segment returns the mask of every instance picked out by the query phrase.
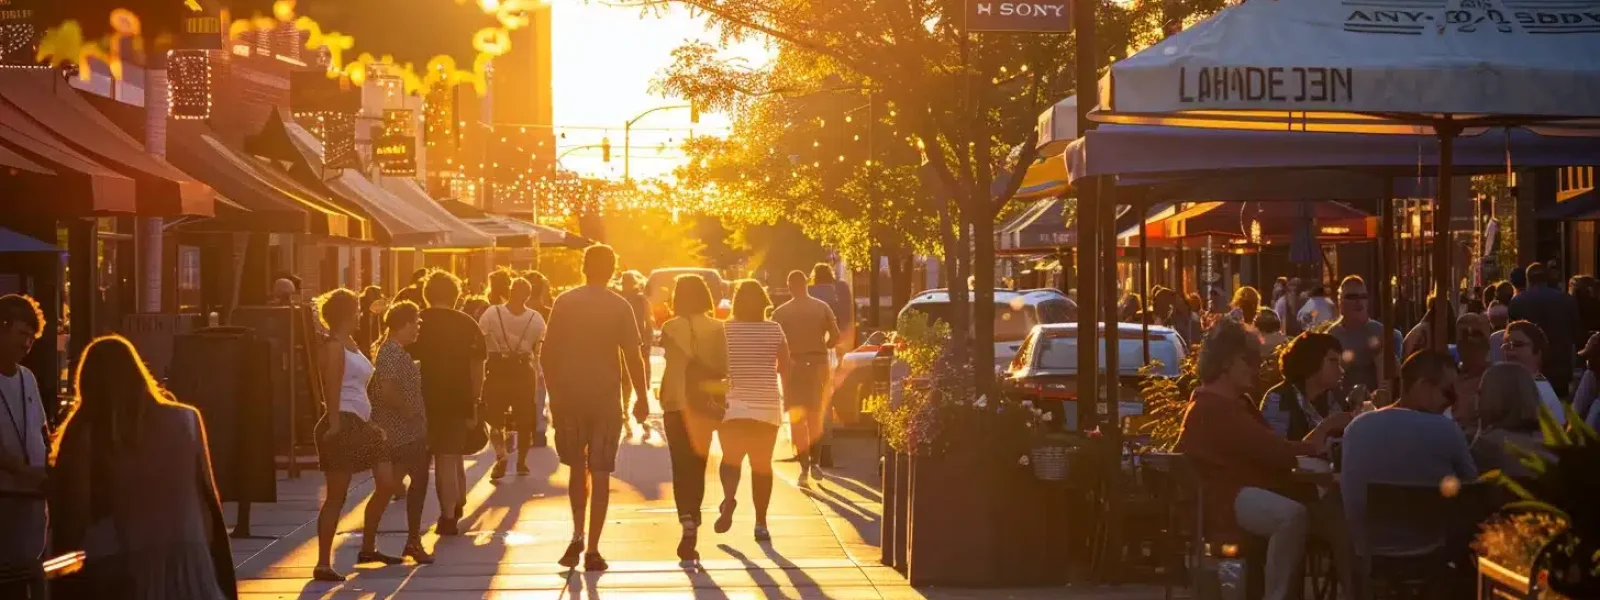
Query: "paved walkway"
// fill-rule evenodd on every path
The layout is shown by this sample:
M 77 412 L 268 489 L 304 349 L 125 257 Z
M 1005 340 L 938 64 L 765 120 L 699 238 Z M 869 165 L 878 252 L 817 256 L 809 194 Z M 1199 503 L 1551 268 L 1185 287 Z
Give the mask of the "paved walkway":
M 307 471 L 297 479 L 280 478 L 278 503 L 254 507 L 252 534 L 278 536 L 269 540 L 235 540 L 234 549 L 242 599 L 379 599 L 426 600 L 450 598 L 537 599 L 801 598 L 870 599 L 1092 598 L 1097 599 L 1160 598 L 1160 589 L 1137 587 L 1098 591 L 1058 589 L 1017 591 L 913 590 L 898 572 L 879 565 L 878 524 L 881 506 L 873 439 L 841 438 L 836 445 L 837 470 L 810 491 L 795 487 L 796 463 L 780 462 L 768 521 L 774 539 L 769 545 L 754 542 L 747 476 L 733 531 L 719 536 L 708 528 L 722 491 L 713 467 L 708 469 L 707 522 L 699 541 L 704 571 L 689 572 L 677 567 L 675 548 L 679 533 L 671 493 L 668 452 L 658 434 L 648 439 L 625 440 L 612 483 L 612 502 L 602 548 L 612 569 L 604 573 L 571 572 L 554 564 L 571 537 L 570 515 L 565 490 L 566 471 L 549 448 L 530 453 L 531 474 L 491 481 L 486 477 L 493 458 L 487 454 L 469 459 L 466 535 L 444 539 L 428 533 L 423 541 L 437 556 L 436 565 L 352 566 L 360 541 L 361 509 L 371 494 L 370 480 L 362 479 L 351 493 L 336 543 L 335 566 L 352 577 L 338 585 L 309 580 L 316 558 L 315 516 L 322 483 L 319 472 Z M 379 549 L 397 554 L 404 542 L 404 502 L 394 502 L 387 511 L 380 532 Z M 438 513 L 431 492 L 423 524 L 432 524 Z M 779 440 L 779 458 L 790 457 L 787 440 Z

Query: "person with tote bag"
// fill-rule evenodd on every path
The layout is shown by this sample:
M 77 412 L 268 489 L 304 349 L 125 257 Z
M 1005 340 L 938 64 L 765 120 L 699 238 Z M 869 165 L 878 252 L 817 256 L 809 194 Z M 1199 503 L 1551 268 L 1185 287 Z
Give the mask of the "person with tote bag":
M 677 553 L 683 566 L 689 566 L 700 558 L 696 547 L 705 491 L 707 463 L 712 436 L 726 411 L 726 344 L 724 323 L 711 317 L 714 306 L 709 286 L 701 276 L 687 273 L 676 278 L 671 301 L 674 317 L 662 324 L 662 342 L 666 360 L 660 397 L 666 439 L 671 459 L 674 498 L 682 530 Z

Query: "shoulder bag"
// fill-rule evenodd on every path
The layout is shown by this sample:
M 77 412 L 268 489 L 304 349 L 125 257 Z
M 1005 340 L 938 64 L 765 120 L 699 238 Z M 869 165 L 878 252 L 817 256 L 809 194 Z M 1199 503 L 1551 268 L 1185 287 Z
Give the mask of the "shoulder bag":
M 726 393 L 726 373 L 709 365 L 701 359 L 697 347 L 697 337 L 694 330 L 692 316 L 685 321 L 689 327 L 690 341 L 690 351 L 685 367 L 683 384 L 685 409 L 696 416 L 717 422 L 722 421 L 727 409 Z

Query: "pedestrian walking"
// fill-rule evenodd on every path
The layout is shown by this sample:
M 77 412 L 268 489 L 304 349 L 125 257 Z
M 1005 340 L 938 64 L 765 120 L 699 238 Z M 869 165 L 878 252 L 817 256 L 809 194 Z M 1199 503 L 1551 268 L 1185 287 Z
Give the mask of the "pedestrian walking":
M 515 422 L 522 444 L 516 451 L 516 471 L 522 475 L 530 473 L 526 458 L 533 431 L 538 421 L 535 393 L 537 382 L 536 362 L 546 329 L 544 317 L 526 305 L 532 295 L 532 288 L 527 281 L 520 278 L 509 284 L 505 303 L 496 305 L 484 313 L 479 322 L 488 353 L 484 385 L 485 419 L 491 428 L 490 440 L 495 450 L 496 460 L 491 471 L 491 479 L 498 479 L 506 475 L 508 444 L 514 441 L 511 437 L 511 426 Z
M 772 456 L 782 417 L 782 395 L 779 378 L 791 373 L 790 350 L 782 326 L 765 318 L 771 302 L 765 290 L 752 279 L 737 283 L 732 304 L 732 317 L 726 324 L 729 384 L 727 396 L 728 407 L 718 433 L 723 453 L 720 475 L 724 496 L 714 528 L 718 534 L 731 530 L 743 462 L 748 457 L 751 470 L 751 492 L 755 513 L 754 538 L 760 542 L 771 541 L 766 519 L 773 483 Z
M 555 425 L 558 457 L 569 469 L 568 490 L 574 529 L 572 540 L 558 564 L 572 569 L 582 560 L 587 571 L 604 571 L 608 566 L 598 549 L 609 506 L 609 476 L 615 470 L 624 414 L 620 393 L 624 374 L 631 380 L 635 393 L 633 416 L 642 424 L 648 416 L 649 409 L 638 322 L 627 301 L 606 287 L 616 269 L 617 257 L 610 246 L 594 245 L 585 250 L 583 266 L 586 284 L 565 292 L 554 302 L 546 338 L 548 349 L 541 356 L 551 400 L 551 413 Z
M 47 503 L 45 497 L 49 451 L 46 414 L 34 373 L 20 363 L 30 352 L 44 330 L 45 320 L 38 304 L 28 295 L 11 294 L 0 297 L 0 399 L 6 412 L 6 427 L 0 427 L 0 489 L 7 493 L 0 494 L 0 568 L 7 572 L 32 572 L 38 569 L 46 547 L 47 533 Z M 35 580 L 0 585 L 0 597 L 43 597 L 43 580 Z
M 661 337 L 666 359 L 659 399 L 663 413 L 664 431 L 671 459 L 674 501 L 683 531 L 676 554 L 686 566 L 700 558 L 696 547 L 706 480 L 706 469 L 712 437 L 726 410 L 727 352 L 724 323 L 712 317 L 714 302 L 709 286 L 700 275 L 688 274 L 675 278 L 671 302 L 674 317 L 663 323 Z
M 829 349 L 837 344 L 841 332 L 834 313 L 828 304 L 810 296 L 805 285 L 806 277 L 802 271 L 792 271 L 787 278 L 794 296 L 773 311 L 772 320 L 778 324 L 788 343 L 790 366 L 783 379 L 784 407 L 788 415 L 791 435 L 800 465 L 798 484 L 803 487 L 809 486 L 813 474 L 820 464 L 820 458 L 814 450 L 822 440 L 824 418 L 829 408 L 825 400 L 825 391 L 830 380 Z
M 211 468 L 204 424 L 196 409 L 176 402 L 154 379 L 132 345 L 124 338 L 112 336 L 97 339 L 84 350 L 74 381 L 80 400 L 63 426 L 56 453 L 51 504 L 51 525 L 57 550 L 83 550 L 86 556 L 83 569 L 62 596 L 111 600 L 165 598 L 216 600 L 237 597 L 231 552 Z
M 382 332 L 374 347 L 375 374 L 371 388 L 373 420 L 386 435 L 385 448 L 397 483 L 402 476 L 408 479 L 404 492 L 407 516 L 407 540 L 401 556 L 411 558 L 420 564 L 432 564 L 433 558 L 421 543 L 421 517 L 426 502 L 432 457 L 428 444 L 426 411 L 422 394 L 420 369 L 404 347 L 416 341 L 420 329 L 419 318 L 420 308 L 409 302 L 401 302 L 389 307 L 383 316 Z
M 1526 287 L 1509 304 L 1509 318 L 1513 321 L 1531 321 L 1548 337 L 1548 350 L 1543 357 L 1543 374 L 1559 397 L 1570 398 L 1572 377 L 1575 369 L 1574 359 L 1583 327 L 1576 300 L 1558 287 L 1560 281 L 1551 277 L 1551 271 L 1547 265 L 1535 262 L 1525 269 Z
M 317 563 L 313 571 L 313 579 L 321 581 L 344 581 L 346 577 L 333 568 L 331 562 L 332 545 L 353 474 L 371 470 L 374 478 L 373 500 L 366 504 L 361 548 L 356 563 L 399 564 L 404 559 L 378 552 L 375 545 L 378 525 L 390 500 L 398 489 L 390 464 L 383 431 L 372 422 L 372 406 L 368 391 L 375 368 L 353 339 L 360 312 L 359 301 L 354 292 L 340 287 L 317 298 L 318 311 L 329 336 L 319 346 L 319 368 L 325 411 L 315 429 L 319 463 L 325 479 L 325 493 L 317 522 L 318 544 Z
M 817 263 L 812 267 L 810 295 L 827 303 L 833 311 L 841 333 L 836 349 L 841 355 L 851 350 L 855 346 L 856 314 L 855 298 L 849 283 L 838 278 L 832 266 L 827 263 Z
M 476 410 L 481 394 L 487 355 L 486 344 L 475 319 L 467 314 L 454 309 L 461 293 L 461 283 L 454 275 L 443 271 L 435 271 L 428 276 L 423 289 L 429 306 L 420 313 L 421 326 L 417 339 L 407 350 L 419 363 L 422 380 L 422 390 L 428 427 L 428 441 L 435 460 L 435 484 L 441 512 L 435 530 L 441 535 L 458 535 L 462 517 L 466 480 L 461 456 L 478 452 L 483 448 L 468 448 L 469 431 L 480 426 Z
M 548 403 L 548 391 L 542 364 L 536 363 L 537 379 L 535 393 L 534 426 L 531 447 L 542 448 L 548 446 L 547 433 L 549 428 Z M 541 315 L 548 327 L 553 301 L 549 281 L 541 272 L 535 270 L 524 273 L 524 279 L 530 283 L 531 295 L 529 305 Z M 529 444 L 529 440 L 522 440 L 519 435 L 519 444 Z
M 651 364 L 649 359 L 654 335 L 654 326 L 649 301 L 644 291 L 645 277 L 637 271 L 630 270 L 620 274 L 618 286 L 618 292 L 628 303 L 633 313 L 638 328 L 647 386 L 651 379 Z M 623 397 L 631 396 L 631 380 L 623 378 Z

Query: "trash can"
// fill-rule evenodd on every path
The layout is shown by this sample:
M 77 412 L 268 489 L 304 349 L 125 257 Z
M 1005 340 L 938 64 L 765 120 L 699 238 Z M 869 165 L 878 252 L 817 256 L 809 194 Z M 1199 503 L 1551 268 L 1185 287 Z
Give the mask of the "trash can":
M 273 396 L 274 380 L 270 376 L 271 346 L 252 329 L 243 327 L 211 327 L 178 336 L 174 339 L 168 387 L 178 399 L 199 409 L 206 425 L 214 478 L 222 501 L 247 502 L 276 502 L 276 473 L 273 428 L 265 425 L 274 423 Z

